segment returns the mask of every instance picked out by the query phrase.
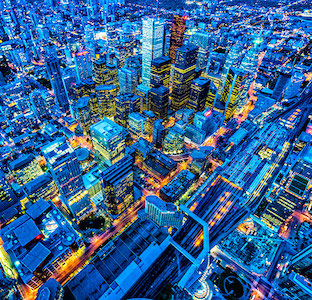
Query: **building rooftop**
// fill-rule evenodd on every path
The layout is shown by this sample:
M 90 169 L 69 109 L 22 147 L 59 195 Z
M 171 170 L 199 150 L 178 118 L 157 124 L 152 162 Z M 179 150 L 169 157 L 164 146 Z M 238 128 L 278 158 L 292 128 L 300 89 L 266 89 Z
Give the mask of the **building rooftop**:
M 91 134 L 92 136 L 92 131 L 95 132 L 97 132 L 104 140 L 108 140 L 115 136 L 120 135 L 122 135 L 124 131 L 124 128 L 116 123 L 105 117 L 103 117 L 103 120 L 95 124 L 90 127 Z
M 168 211 L 175 212 L 177 209 L 175 205 L 171 203 L 167 203 L 159 198 L 158 196 L 154 195 L 150 195 L 146 196 L 146 201 L 156 206 L 157 206 L 157 208 L 164 212 Z
M 51 182 L 53 180 L 52 176 L 48 173 L 44 173 L 46 174 L 41 175 L 34 179 L 24 185 L 24 188 L 26 192 L 28 195 L 33 193 L 39 189 L 40 188 Z
M 22 168 L 29 164 L 29 163 L 35 159 L 35 157 L 31 154 L 27 154 L 29 155 L 23 155 L 21 156 L 17 159 L 13 161 L 9 162 L 9 168 L 12 170 L 17 170 Z

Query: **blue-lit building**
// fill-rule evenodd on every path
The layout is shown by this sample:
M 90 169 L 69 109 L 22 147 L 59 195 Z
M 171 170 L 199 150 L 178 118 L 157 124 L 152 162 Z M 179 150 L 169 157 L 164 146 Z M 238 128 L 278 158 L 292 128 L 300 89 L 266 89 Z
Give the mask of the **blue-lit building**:
M 167 119 L 168 110 L 169 104 L 169 89 L 166 87 L 158 85 L 152 88 L 151 91 L 150 105 L 151 111 L 155 114 L 156 118 L 161 119 Z
M 46 102 L 42 96 L 40 92 L 41 91 L 35 90 L 30 95 L 30 107 L 32 111 L 37 118 L 42 121 L 42 120 L 47 118 L 49 117 L 49 113 L 46 104 Z
M 131 93 L 129 94 L 134 94 L 138 85 L 139 79 L 139 75 L 135 69 L 132 69 L 123 67 L 123 68 L 118 70 L 119 90 L 120 93 L 122 94 L 126 94 Z
M 89 135 L 90 129 L 90 127 L 92 123 L 92 115 L 90 105 L 90 97 L 82 97 L 77 100 L 74 110 L 75 112 L 75 117 L 78 121 L 80 126 L 82 129 L 84 135 Z
M 78 220 L 83 218 L 92 212 L 92 208 L 88 194 L 84 187 L 82 176 L 78 160 L 74 150 L 66 141 L 65 138 L 60 138 L 43 147 L 42 150 L 48 166 L 54 180 L 61 194 L 61 199 L 73 215 Z
M 155 121 L 154 120 L 153 127 L 153 143 L 156 148 L 162 148 L 165 135 L 165 129 L 163 123 L 162 125 L 163 120 L 159 119 Z
M 119 125 L 104 116 L 103 120 L 95 124 L 90 127 L 90 131 L 92 139 L 92 143 L 95 151 L 95 156 L 97 163 L 100 168 L 106 168 L 112 165 L 125 156 L 125 129 Z
M 28 155 L 22 155 L 17 159 L 13 161 L 9 162 L 8 167 L 15 179 L 18 183 L 19 185 L 23 185 L 42 174 L 43 173 L 41 168 L 38 162 L 35 157 L 31 154 L 26 154 Z
M 128 118 L 129 114 L 140 111 L 140 100 L 141 100 L 139 96 L 132 94 L 126 94 L 122 95 L 120 94 L 116 97 L 115 101 L 115 105 L 116 113 L 115 120 L 116 122 L 124 127 L 128 127 Z
M 46 67 L 47 71 L 56 99 L 61 110 L 61 111 L 65 112 L 69 112 L 69 101 L 65 85 L 62 76 L 59 59 L 56 57 L 48 57 L 46 60 Z
M 121 159 L 107 169 L 102 172 L 101 176 L 102 180 L 102 184 L 104 192 L 104 202 L 105 208 L 108 213 L 112 215 L 118 215 L 124 211 L 133 201 L 134 197 L 133 182 L 133 158 L 129 155 L 127 155 Z
M 92 67 L 91 56 L 89 52 L 90 51 L 82 51 L 84 52 L 79 52 L 75 54 L 74 58 L 76 71 L 76 77 L 77 81 L 82 81 L 92 76 Z
M 33 203 L 37 201 L 41 198 L 45 200 L 52 200 L 56 197 L 58 196 L 58 190 L 54 181 L 52 177 L 49 173 L 46 173 L 41 175 L 29 182 L 24 185 L 23 188 L 26 194 L 30 200 Z

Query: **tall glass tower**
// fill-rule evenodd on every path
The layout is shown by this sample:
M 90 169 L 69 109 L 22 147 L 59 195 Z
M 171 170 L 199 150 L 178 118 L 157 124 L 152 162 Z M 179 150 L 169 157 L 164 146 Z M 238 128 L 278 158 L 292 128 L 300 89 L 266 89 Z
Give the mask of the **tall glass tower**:
M 149 18 L 143 20 L 143 29 L 142 52 L 142 82 L 145 86 L 150 87 L 151 75 L 151 64 L 152 60 L 159 57 L 163 55 L 164 44 L 165 32 L 165 24 L 164 20 L 155 18 Z
M 59 59 L 56 57 L 48 57 L 46 61 L 46 67 L 47 71 L 55 96 L 60 108 L 63 112 L 69 112 L 69 102 L 67 93 L 65 85 L 63 81 L 60 66 Z

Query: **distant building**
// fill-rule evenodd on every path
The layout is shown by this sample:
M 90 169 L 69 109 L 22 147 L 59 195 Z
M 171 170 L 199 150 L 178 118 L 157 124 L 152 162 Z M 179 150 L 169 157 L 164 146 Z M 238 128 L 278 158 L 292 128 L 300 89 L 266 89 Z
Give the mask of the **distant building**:
M 158 85 L 161 85 L 165 87 L 169 88 L 170 75 L 171 63 L 171 59 L 165 56 L 162 56 L 152 60 L 151 65 L 151 87 L 154 87 Z
M 62 75 L 60 67 L 59 59 L 56 57 L 48 57 L 46 60 L 46 67 L 47 71 L 56 99 L 61 110 L 61 111 L 65 112 L 69 112 L 69 101 L 65 85 L 62 78 Z
M 133 181 L 133 160 L 131 156 L 127 155 L 121 159 L 111 166 L 102 172 L 101 176 L 102 180 L 102 184 L 104 192 L 104 201 L 106 210 L 109 214 L 114 215 L 118 215 L 122 213 L 132 203 L 134 198 Z
M 196 31 L 191 37 L 190 43 L 199 47 L 196 65 L 196 67 L 202 70 L 203 70 L 207 67 L 209 52 L 209 41 L 210 43 L 209 35 L 207 32 L 203 31 Z
M 92 143 L 95 151 L 95 155 L 97 163 L 100 168 L 106 168 L 112 165 L 125 156 L 125 143 L 124 128 L 112 121 L 105 117 L 104 116 L 103 120 L 91 126 L 90 130 L 92 139 Z
M 200 77 L 192 81 L 189 100 L 187 104 L 187 108 L 192 109 L 196 112 L 199 111 L 203 111 L 205 108 L 206 103 L 210 85 L 210 80 L 203 77 Z
M 135 94 L 138 95 L 140 98 L 140 110 L 141 112 L 145 110 L 150 110 L 150 91 L 151 91 L 150 87 L 148 87 L 142 84 L 140 84 L 139 86 L 138 84 Z
M 78 120 L 79 124 L 82 129 L 84 135 L 89 135 L 90 131 L 90 127 L 92 123 L 92 115 L 90 105 L 90 97 L 82 97 L 77 100 L 74 110 L 75 112 L 75 118 Z
M 110 118 L 108 119 L 113 119 L 115 115 L 115 98 L 117 95 L 117 89 L 116 85 L 100 85 L 95 88 L 96 99 L 97 101 L 97 111 L 100 118 L 102 119 L 105 117 Z
M 107 79 L 107 72 L 106 63 L 105 59 L 101 58 L 99 59 L 94 61 L 93 64 L 93 79 L 96 83 L 98 85 L 102 85 L 106 83 Z
M 150 88 L 151 74 L 151 63 L 153 59 L 163 56 L 164 46 L 164 42 L 165 24 L 164 20 L 160 19 L 152 18 L 148 18 L 143 20 L 142 54 L 142 84 Z
M 122 94 L 127 94 L 129 93 L 134 94 L 138 85 L 139 77 L 139 76 L 136 70 L 123 67 L 123 68 L 118 70 L 119 88 L 119 92 Z
M 134 113 L 129 114 L 128 120 L 129 128 L 130 133 L 131 133 L 137 137 L 142 137 L 148 134 L 147 129 L 147 117 L 137 112 L 132 112 Z
M 167 203 L 165 202 L 155 195 L 148 195 L 150 196 L 146 196 L 145 203 L 145 211 L 150 219 L 156 223 L 157 225 L 162 226 L 174 227 L 176 228 L 181 226 L 182 224 L 183 219 L 183 215 L 177 211 L 177 207 L 172 203 Z
M 13 161 L 9 162 L 8 166 L 15 179 L 18 183 L 19 185 L 23 185 L 39 176 L 43 173 L 41 168 L 38 162 L 35 157 L 31 154 L 26 154 L 28 155 L 23 155 L 21 156 L 17 159 Z
M 28 208 L 25 214 L 16 219 L 0 230 L 0 235 L 3 242 L 1 246 L 1 252 L 6 254 L 8 261 L 14 265 L 23 283 L 33 289 L 39 288 L 47 278 L 49 278 L 63 267 L 64 263 L 78 251 L 83 249 L 84 245 L 81 238 L 54 204 L 50 201 L 45 201 L 41 199 Z
M 40 92 L 41 91 L 35 90 L 29 95 L 30 99 L 30 107 L 35 116 L 40 120 L 47 119 L 49 116 L 49 111 L 48 111 L 45 99 L 43 98 Z
M 163 123 L 162 125 L 163 120 L 159 119 L 153 123 L 153 143 L 155 147 L 159 149 L 162 148 L 163 144 L 163 142 L 165 135 L 165 129 Z
M 78 220 L 83 218 L 92 212 L 92 208 L 88 194 L 84 187 L 81 171 L 77 157 L 72 147 L 66 142 L 65 138 L 61 138 L 41 148 L 50 171 L 55 182 L 56 183 L 61 194 L 61 200 L 67 207 L 73 215 Z
M 272 98 L 279 101 L 280 100 L 283 98 L 283 94 L 285 89 L 286 89 L 287 85 L 290 81 L 291 77 L 291 75 L 292 74 L 288 73 L 279 72 L 279 75 L 277 81 L 273 90 Z
M 175 63 L 177 49 L 181 47 L 183 44 L 183 40 L 185 29 L 187 17 L 185 16 L 174 15 L 173 18 L 172 22 L 170 40 L 169 57 L 170 57 L 173 64 Z
M 75 54 L 74 58 L 76 70 L 76 77 L 77 81 L 82 81 L 92 76 L 92 67 L 91 56 L 89 52 L 90 51 L 85 51 L 76 53 Z
M 122 95 L 120 94 L 116 97 L 115 101 L 116 113 L 115 120 L 116 122 L 124 127 L 128 127 L 128 116 L 133 112 L 139 112 L 140 110 L 140 100 L 141 100 L 139 96 L 132 94 L 126 94 Z
M 198 47 L 191 45 L 184 45 L 177 50 L 174 72 L 172 91 L 171 100 L 171 106 L 173 110 L 177 110 L 183 108 L 187 103 L 189 98 L 190 92 L 191 82 L 193 81 L 194 77 Z
M 163 86 L 156 86 L 151 89 L 150 107 L 152 112 L 155 114 L 156 118 L 161 119 L 167 119 L 167 116 L 169 104 L 169 89 Z
M 223 106 L 224 104 L 224 113 L 226 121 L 230 120 L 234 115 L 236 111 L 242 95 L 243 95 L 243 91 L 245 87 L 247 76 L 248 78 L 248 73 L 239 69 L 230 68 L 226 80 L 223 91 L 222 92 L 220 101 Z

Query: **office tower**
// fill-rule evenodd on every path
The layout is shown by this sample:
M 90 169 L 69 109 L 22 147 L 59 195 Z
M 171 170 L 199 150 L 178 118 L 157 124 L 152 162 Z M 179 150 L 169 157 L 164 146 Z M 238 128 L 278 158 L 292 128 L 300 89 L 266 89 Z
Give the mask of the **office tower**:
M 227 77 L 224 87 L 222 92 L 220 101 L 223 106 L 224 104 L 224 113 L 226 121 L 230 120 L 234 115 L 237 109 L 237 106 L 244 88 L 248 74 L 241 70 L 240 69 L 230 68 Z
M 33 203 L 37 201 L 41 198 L 45 200 L 52 200 L 56 197 L 58 196 L 58 190 L 54 181 L 51 175 L 48 172 L 41 175 L 27 183 L 23 186 L 23 189 L 27 196 L 30 200 Z
M 162 149 L 165 154 L 179 154 L 183 153 L 184 145 L 184 136 L 183 131 L 178 129 L 177 126 L 173 126 L 175 127 L 170 127 L 167 134 L 164 139 L 163 143 L 163 147 Z
M 91 126 L 90 130 L 92 139 L 92 143 L 95 151 L 95 156 L 97 163 L 100 168 L 106 168 L 112 165 L 125 156 L 125 133 L 124 128 L 107 118 L 103 116 L 103 120 Z
M 107 38 L 108 46 L 112 48 L 113 47 L 116 45 L 118 38 L 118 34 L 116 30 L 115 23 L 111 22 L 109 23 L 107 23 L 105 27 L 106 29 Z
M 279 75 L 271 97 L 274 99 L 279 101 L 280 100 L 283 98 L 283 94 L 285 89 L 290 81 L 291 77 L 291 73 L 279 72 Z
M 139 86 L 138 84 L 135 94 L 138 95 L 140 98 L 140 110 L 141 112 L 145 110 L 149 110 L 150 108 L 150 91 L 151 91 L 150 87 L 148 87 L 142 84 L 140 84 Z
M 141 113 L 146 117 L 147 123 L 147 129 L 146 127 L 147 133 L 148 135 L 152 135 L 153 129 L 153 124 L 156 119 L 156 117 L 152 111 L 147 111 L 145 110 Z
M 134 112 L 130 114 L 129 115 L 128 120 L 129 128 L 129 132 L 139 138 L 139 137 L 143 137 L 147 135 L 148 134 L 147 127 L 147 117 L 144 115 L 138 112 Z
M 170 74 L 171 64 L 171 60 L 170 58 L 165 56 L 161 56 L 161 57 L 154 59 L 151 63 L 151 87 L 155 87 L 157 85 L 161 85 L 166 87 L 169 88 Z
M 239 110 L 245 105 L 247 100 L 248 100 L 248 92 L 257 71 L 257 67 L 259 55 L 259 50 L 258 52 L 257 47 L 252 47 L 247 53 L 244 57 L 240 66 L 240 69 L 243 70 L 248 73 L 248 77 L 246 81 L 246 85 L 243 91 L 238 104 L 238 110 Z
M 162 125 L 163 120 L 159 119 L 157 120 L 155 120 L 153 124 L 153 143 L 155 147 L 159 149 L 162 148 L 163 144 L 163 142 L 165 135 L 165 129 L 163 123 Z
M 154 87 L 151 90 L 151 96 L 150 105 L 151 111 L 155 114 L 156 118 L 161 119 L 167 119 L 167 115 L 169 103 L 169 89 L 166 87 L 159 85 Z
M 138 85 L 139 77 L 137 71 L 134 69 L 129 69 L 124 67 L 124 68 L 118 70 L 119 88 L 120 95 L 121 94 L 135 93 L 135 91 Z
M 54 92 L 56 99 L 61 110 L 62 111 L 66 113 L 69 112 L 69 103 L 68 96 L 67 94 L 65 85 L 62 79 L 62 76 L 59 61 L 57 57 L 48 57 L 46 60 L 46 67 L 50 82 Z
M 206 105 L 205 106 L 209 108 L 211 110 L 213 109 L 216 98 L 218 94 L 218 89 L 214 83 L 211 80 L 209 90 L 207 97 Z
M 174 15 L 172 22 L 171 31 L 170 42 L 169 57 L 171 58 L 171 62 L 174 64 L 176 59 L 176 55 L 177 49 L 181 47 L 183 44 L 183 40 L 185 28 L 187 17 L 185 16 Z
M 58 208 L 52 202 L 41 199 L 30 206 L 25 213 L 0 230 L 0 236 L 3 243 L 1 243 L 1 252 L 6 258 L 8 262 L 14 263 L 14 272 L 17 272 L 19 278 L 26 286 L 34 291 L 40 287 L 49 277 L 60 272 L 64 271 L 64 266 L 69 262 L 72 257 L 77 256 L 84 250 L 85 246 L 80 236 Z M 47 290 L 43 295 L 46 300 L 47 295 L 52 299 Z
M 128 116 L 133 112 L 139 112 L 140 110 L 140 100 L 141 100 L 139 96 L 132 94 L 125 94 L 123 95 L 119 94 L 115 99 L 115 103 L 116 113 L 115 120 L 116 122 L 124 127 L 127 127 L 128 123 Z
M 107 72 L 105 59 L 101 58 L 99 59 L 94 61 L 93 64 L 93 79 L 97 85 L 102 85 L 106 83 L 107 79 Z
M 177 211 L 177 206 L 172 203 L 167 203 L 165 202 L 155 195 L 148 195 L 145 199 L 145 211 L 149 218 L 153 221 L 159 226 L 165 226 L 172 227 L 176 228 L 182 226 L 183 215 Z
M 92 117 L 90 105 L 90 97 L 82 97 L 77 100 L 74 110 L 75 112 L 75 119 L 78 120 L 80 126 L 82 130 L 84 135 L 89 135 L 90 131 L 90 127 L 92 123 Z
M 29 95 L 30 101 L 30 107 L 32 111 L 37 118 L 42 121 L 47 118 L 48 118 L 49 114 L 46 104 L 46 103 L 39 90 L 35 90 Z
M 198 48 L 197 46 L 189 45 L 185 45 L 177 49 L 175 66 L 174 69 L 173 86 L 172 91 L 171 102 L 171 106 L 173 110 L 177 110 L 183 108 L 187 103 L 189 98 L 190 92 L 191 82 L 193 81 L 196 64 L 196 60 L 197 56 Z
M 102 119 L 105 117 L 112 119 L 114 118 L 115 114 L 115 98 L 117 95 L 117 89 L 116 85 L 100 85 L 95 88 L 95 91 L 97 102 L 98 116 Z
M 50 172 L 61 194 L 61 200 L 73 215 L 75 219 L 80 220 L 92 212 L 92 208 L 88 193 L 85 189 L 83 183 L 82 175 L 78 160 L 74 150 L 66 141 L 65 138 L 60 138 L 41 148 L 41 149 L 45 158 Z
M 122 213 L 133 201 L 134 197 L 133 184 L 133 158 L 129 155 L 127 155 L 121 159 L 111 166 L 102 172 L 101 176 L 102 178 L 102 184 L 104 192 L 104 201 L 107 212 L 111 215 L 118 215 Z
M 85 51 L 81 52 L 75 53 L 74 60 L 75 61 L 76 77 L 77 81 L 82 81 L 92 76 L 92 67 L 91 56 L 89 51 Z
M 8 167 L 16 181 L 17 181 L 19 185 L 23 185 L 42 174 L 43 173 L 41 168 L 38 162 L 34 156 L 33 154 L 22 154 L 18 159 L 11 161 L 8 163 Z
M 143 27 L 142 50 L 142 84 L 150 88 L 151 72 L 151 64 L 152 60 L 159 57 L 163 55 L 164 41 L 164 28 L 165 24 L 164 20 L 160 19 L 153 18 L 143 19 Z
M 218 93 L 218 98 L 220 98 L 227 78 L 228 73 L 231 67 L 239 67 L 241 61 L 240 58 L 242 56 L 243 46 L 239 43 L 237 43 L 230 49 L 225 61 L 221 75 L 220 83 Z
M 196 67 L 202 70 L 203 70 L 207 67 L 210 45 L 209 34 L 206 32 L 196 31 L 191 37 L 190 43 L 199 47 L 196 65 Z
M 187 108 L 192 109 L 196 112 L 199 111 L 203 111 L 205 108 L 205 106 L 209 90 L 210 84 L 210 80 L 203 77 L 200 77 L 192 81 L 191 88 L 191 89 L 189 101 L 187 104 Z

